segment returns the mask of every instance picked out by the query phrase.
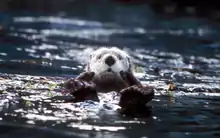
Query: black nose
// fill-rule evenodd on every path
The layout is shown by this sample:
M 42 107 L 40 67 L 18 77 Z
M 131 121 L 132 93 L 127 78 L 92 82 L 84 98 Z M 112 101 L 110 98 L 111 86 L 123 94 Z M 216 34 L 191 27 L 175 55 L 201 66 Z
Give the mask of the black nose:
M 115 62 L 115 60 L 112 56 L 108 56 L 105 60 L 105 62 L 108 66 L 112 66 Z

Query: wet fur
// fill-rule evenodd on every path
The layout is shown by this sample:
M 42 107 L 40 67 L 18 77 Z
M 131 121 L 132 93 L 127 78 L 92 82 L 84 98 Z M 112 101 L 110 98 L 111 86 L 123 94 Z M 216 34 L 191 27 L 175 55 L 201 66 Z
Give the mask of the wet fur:
M 111 48 L 101 48 L 92 53 L 90 57 L 89 61 L 85 69 L 85 71 L 75 78 L 69 79 L 64 83 L 64 87 L 74 96 L 75 102 L 87 100 L 92 100 L 99 101 L 97 94 L 97 92 L 104 92 L 117 91 L 121 95 L 120 98 L 119 104 L 124 112 L 133 112 L 131 113 L 137 112 L 137 109 L 143 109 L 139 107 L 145 107 L 146 104 L 153 99 L 154 95 L 154 91 L 152 87 L 147 86 L 143 86 L 137 78 L 135 78 L 132 69 L 132 65 L 131 60 L 128 54 L 121 50 L 115 47 Z M 106 76 L 105 71 L 110 67 L 105 65 L 103 60 L 109 55 L 113 56 L 117 60 L 115 65 L 111 66 L 113 71 L 115 75 L 110 79 L 106 79 L 108 80 L 103 79 L 103 74 Z
M 126 81 L 121 78 L 120 71 L 129 72 L 133 74 L 132 67 L 132 65 L 130 57 L 127 53 L 115 47 L 108 48 L 104 47 L 102 47 L 97 50 L 90 55 L 90 58 L 85 69 L 85 72 L 92 71 L 90 72 L 95 72 L 95 74 L 92 80 L 96 85 L 97 91 L 101 92 L 118 91 L 129 86 L 129 85 Z M 114 76 L 112 79 L 105 79 L 101 78 L 107 74 L 106 71 L 109 67 L 108 65 L 104 64 L 104 61 L 103 61 L 107 56 L 112 56 L 116 61 L 116 62 L 111 68 L 113 72 Z

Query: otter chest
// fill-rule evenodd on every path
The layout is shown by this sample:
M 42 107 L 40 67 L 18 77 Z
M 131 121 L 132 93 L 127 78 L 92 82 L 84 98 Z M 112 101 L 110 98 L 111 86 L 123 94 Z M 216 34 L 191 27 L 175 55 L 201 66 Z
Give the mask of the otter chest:
M 120 91 L 120 90 L 125 88 L 128 87 L 127 82 L 126 84 L 123 80 L 119 79 L 109 80 L 111 79 L 107 80 L 93 79 L 93 81 L 92 79 L 93 83 L 95 83 L 97 90 L 97 91 L 102 92 L 118 91 Z

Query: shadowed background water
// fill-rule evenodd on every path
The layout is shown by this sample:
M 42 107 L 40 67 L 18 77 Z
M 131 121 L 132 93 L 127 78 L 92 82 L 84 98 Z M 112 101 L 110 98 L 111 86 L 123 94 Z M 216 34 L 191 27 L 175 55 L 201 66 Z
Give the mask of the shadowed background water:
M 71 4 L 60 5 L 64 9 L 53 10 L 49 4 L 35 9 L 20 6 L 20 9 L 3 10 L 0 14 L 1 19 L 0 44 L 1 100 L 1 116 L 0 129 L 1 137 L 5 138 L 18 136 L 25 137 L 127 137 L 133 138 L 146 137 L 167 137 L 171 138 L 178 137 L 220 137 L 219 105 L 220 79 L 220 62 L 219 25 L 203 18 L 187 17 L 182 16 L 173 18 L 169 18 L 155 12 L 147 4 L 128 5 L 106 1 L 100 3 L 84 1 Z M 69 77 L 73 77 L 77 75 L 83 70 L 89 53 L 100 46 L 116 46 L 122 48 L 131 55 L 135 64 L 143 68 L 144 72 L 139 78 L 144 83 L 155 86 L 156 96 L 152 103 L 152 113 L 151 117 L 136 118 L 121 116 L 112 109 L 112 104 L 106 105 L 110 107 L 98 108 L 100 104 L 89 101 L 78 105 L 70 103 L 57 103 L 58 100 L 51 98 L 51 94 L 61 99 L 60 88 L 48 91 L 49 84 L 40 82 L 42 77 L 47 77 L 48 82 L 59 83 Z M 167 90 L 169 82 L 173 82 L 174 86 L 173 96 L 168 96 Z M 27 84 L 28 80 L 32 82 Z

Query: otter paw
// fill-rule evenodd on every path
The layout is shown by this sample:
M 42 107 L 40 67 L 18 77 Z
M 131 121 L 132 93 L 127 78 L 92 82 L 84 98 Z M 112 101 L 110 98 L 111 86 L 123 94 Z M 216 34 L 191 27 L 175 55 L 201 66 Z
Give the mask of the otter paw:
M 121 95 L 119 103 L 119 106 L 124 110 L 128 110 L 134 112 L 138 112 L 138 110 L 146 107 L 146 104 L 154 98 L 154 91 L 152 87 L 148 86 L 136 85 L 132 85 L 134 86 L 131 86 L 120 91 Z
M 87 100 L 99 101 L 96 90 L 93 84 L 91 83 L 89 83 L 85 81 L 77 79 L 70 79 L 64 83 L 64 87 L 68 92 L 74 96 L 73 102 L 79 102 Z

